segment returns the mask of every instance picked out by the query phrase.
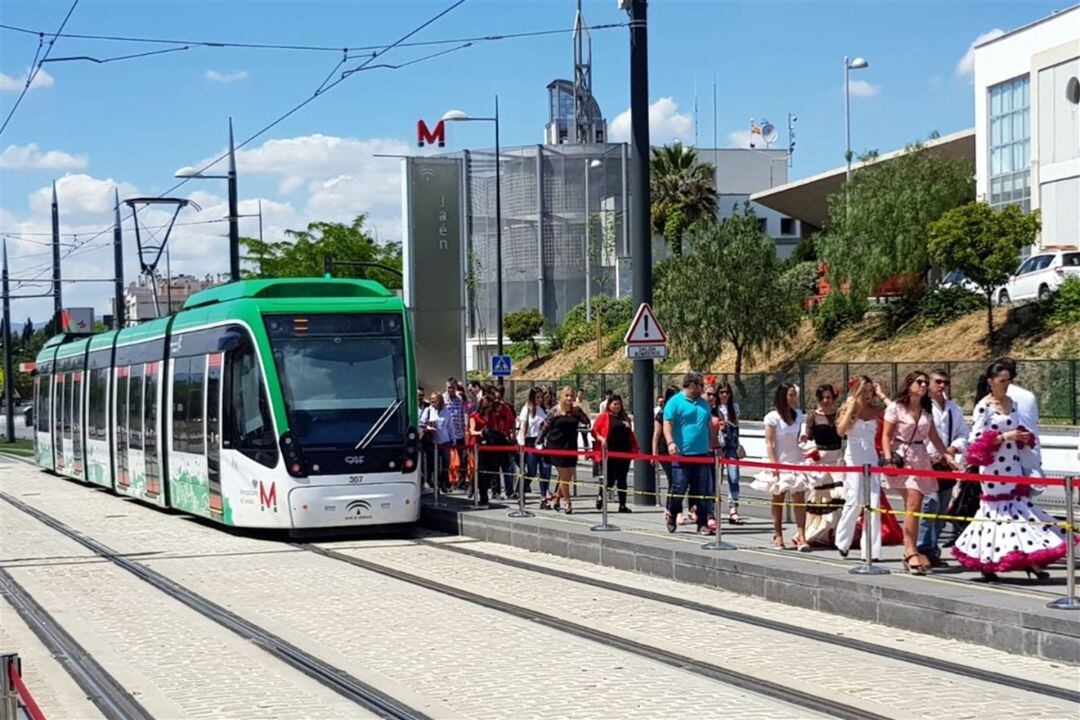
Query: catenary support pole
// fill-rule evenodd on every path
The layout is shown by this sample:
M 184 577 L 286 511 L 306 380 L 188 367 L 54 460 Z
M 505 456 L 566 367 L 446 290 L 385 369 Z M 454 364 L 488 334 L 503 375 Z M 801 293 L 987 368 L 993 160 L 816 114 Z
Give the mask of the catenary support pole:
M 114 221 L 113 240 L 114 262 L 114 317 L 113 328 L 118 329 L 124 327 L 125 318 L 123 260 L 122 247 L 122 230 L 119 203 L 118 190 L 114 188 Z
M 240 280 L 239 233 L 238 224 L 239 220 L 237 178 L 234 139 L 231 116 L 229 122 L 229 161 L 228 178 L 229 230 L 229 248 L 230 280 L 234 282 Z M 170 314 L 172 309 L 170 303 Z
M 503 285 L 502 224 L 501 181 L 501 158 L 498 96 L 496 94 L 494 101 L 495 149 L 495 189 L 496 211 L 496 279 L 497 345 L 497 351 L 499 355 L 504 355 L 503 326 Z M 498 386 L 503 388 L 504 382 L 502 376 L 498 378 Z
M 635 306 L 652 302 L 652 267 L 649 164 L 650 160 L 647 25 L 647 0 L 630 0 L 630 78 L 631 92 L 630 223 L 632 278 L 632 301 Z M 632 403 L 635 437 L 640 448 L 652 447 L 653 420 L 651 411 L 654 393 L 653 362 L 647 359 L 633 360 L 633 382 Z M 655 490 L 655 470 L 647 460 L 634 460 L 634 504 L 648 505 Z
M 61 326 L 62 295 L 61 278 L 61 265 L 59 219 L 58 202 L 56 184 L 54 180 L 52 187 L 51 219 L 52 229 L 52 270 L 54 309 L 54 332 L 60 332 Z
M 2 315 L 4 354 L 3 358 L 4 376 L 4 407 L 6 416 L 5 429 L 6 442 L 13 443 L 15 439 L 14 394 L 13 356 L 10 304 L 9 271 L 6 239 L 3 244 L 2 289 Z

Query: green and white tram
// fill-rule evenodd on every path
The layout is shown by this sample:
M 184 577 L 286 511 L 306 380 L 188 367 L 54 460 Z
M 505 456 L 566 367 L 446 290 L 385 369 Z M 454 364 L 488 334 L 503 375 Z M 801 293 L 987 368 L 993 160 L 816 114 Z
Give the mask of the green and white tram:
M 148 502 L 235 526 L 292 529 L 408 523 L 418 520 L 420 492 L 414 360 L 404 303 L 376 282 L 339 279 L 286 279 L 237 281 L 192 295 L 177 314 L 130 328 L 89 336 L 59 335 L 49 340 L 37 358 L 35 373 L 36 458 L 41 467 Z

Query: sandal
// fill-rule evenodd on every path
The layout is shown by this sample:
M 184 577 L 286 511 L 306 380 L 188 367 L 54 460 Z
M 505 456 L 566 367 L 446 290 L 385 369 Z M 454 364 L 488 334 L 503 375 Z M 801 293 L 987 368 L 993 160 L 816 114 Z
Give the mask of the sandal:
M 728 523 L 732 525 L 744 525 L 745 521 L 741 518 L 736 509 L 732 508 L 729 513 Z
M 773 545 L 773 549 L 786 549 L 786 545 L 784 540 L 782 536 L 774 536 Z
M 912 559 L 921 557 L 920 553 L 916 552 L 907 556 L 903 559 L 903 565 L 906 571 L 913 575 L 925 575 L 927 568 L 925 565 L 921 564 L 916 565 L 909 562 Z

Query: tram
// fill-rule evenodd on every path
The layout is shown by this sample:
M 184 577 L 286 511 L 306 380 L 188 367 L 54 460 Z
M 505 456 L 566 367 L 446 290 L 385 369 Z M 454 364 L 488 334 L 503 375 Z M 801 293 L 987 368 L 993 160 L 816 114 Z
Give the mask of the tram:
M 418 521 L 420 492 L 413 344 L 403 301 L 372 280 L 323 279 L 242 280 L 193 294 L 176 314 L 129 328 L 87 336 L 64 334 L 50 338 L 37 358 L 34 381 L 35 455 L 41 468 L 147 502 L 236 527 L 294 529 L 409 523 Z

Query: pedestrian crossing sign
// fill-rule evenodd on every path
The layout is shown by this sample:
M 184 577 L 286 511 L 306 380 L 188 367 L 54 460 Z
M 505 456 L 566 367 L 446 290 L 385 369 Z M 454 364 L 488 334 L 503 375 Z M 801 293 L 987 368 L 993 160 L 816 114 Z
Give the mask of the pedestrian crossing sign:
M 491 373 L 493 377 L 509 377 L 512 373 L 512 363 L 510 355 L 493 355 L 491 361 Z

